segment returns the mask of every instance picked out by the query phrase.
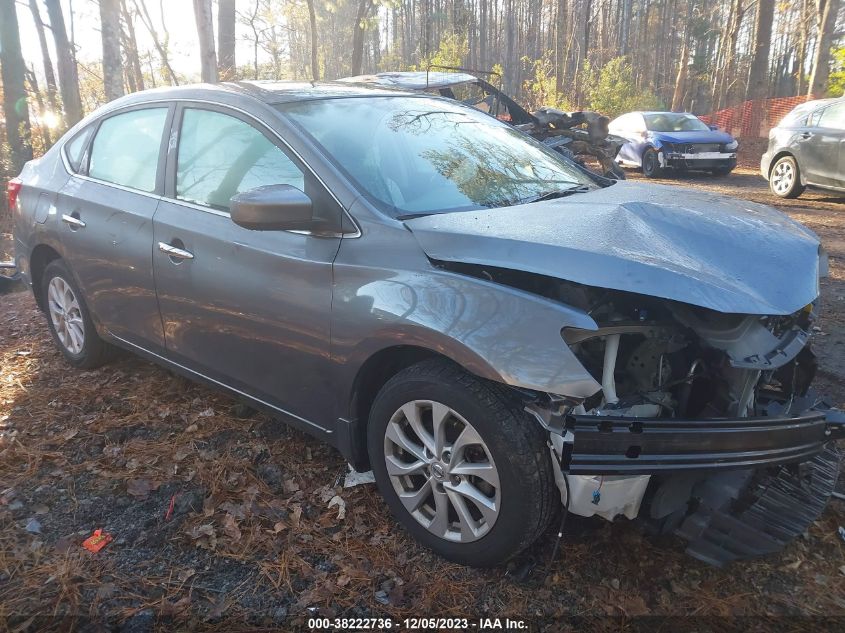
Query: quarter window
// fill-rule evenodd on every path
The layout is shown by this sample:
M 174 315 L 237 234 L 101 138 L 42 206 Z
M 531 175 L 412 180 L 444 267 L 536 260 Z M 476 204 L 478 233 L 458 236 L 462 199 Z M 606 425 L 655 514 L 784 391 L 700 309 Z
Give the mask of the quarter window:
M 183 116 L 177 162 L 176 197 L 182 200 L 219 209 L 228 210 L 231 197 L 238 193 L 271 184 L 289 184 L 304 191 L 304 174 L 284 152 L 255 127 L 235 117 L 210 110 L 186 109 Z
M 93 126 L 88 126 L 73 137 L 65 146 L 65 154 L 69 164 L 73 172 L 79 172 L 85 147 L 90 137 L 93 130 Z
M 167 118 L 168 107 L 135 110 L 107 118 L 101 124 L 93 141 L 88 175 L 94 178 L 146 192 L 153 192 L 156 187 L 156 179 L 162 136 Z

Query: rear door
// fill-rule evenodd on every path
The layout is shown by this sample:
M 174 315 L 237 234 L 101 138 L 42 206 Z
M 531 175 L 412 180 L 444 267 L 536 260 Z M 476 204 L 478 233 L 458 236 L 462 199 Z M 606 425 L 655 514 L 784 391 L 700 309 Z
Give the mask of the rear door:
M 301 232 L 247 230 L 235 224 L 229 217 L 229 200 L 234 194 L 268 184 L 290 184 L 310 195 L 316 214 L 336 218 L 339 226 L 342 209 L 314 176 L 267 127 L 243 113 L 211 105 L 184 103 L 177 108 L 178 142 L 171 143 L 168 159 L 167 192 L 154 218 L 154 269 L 168 356 L 184 366 L 309 422 L 317 418 L 320 426 L 329 426 L 329 376 L 332 264 L 340 244 L 340 235 L 317 235 Z
M 799 158 L 799 167 L 803 172 L 804 179 L 811 184 L 836 187 L 845 187 L 845 182 L 839 168 L 840 162 L 840 155 L 843 151 L 843 141 L 845 141 L 845 102 L 832 104 L 810 116 L 808 122 L 808 126 L 797 131 L 795 141 L 797 148 L 796 153 Z
M 91 142 L 81 136 L 72 140 L 65 158 L 73 174 L 60 192 L 56 204 L 61 221 L 60 235 L 66 258 L 75 274 L 96 322 L 118 337 L 144 347 L 163 347 L 164 341 L 154 287 L 152 268 L 153 217 L 163 188 L 164 168 L 165 129 L 169 129 L 174 107 L 164 103 L 126 108 L 105 117 L 96 124 Z

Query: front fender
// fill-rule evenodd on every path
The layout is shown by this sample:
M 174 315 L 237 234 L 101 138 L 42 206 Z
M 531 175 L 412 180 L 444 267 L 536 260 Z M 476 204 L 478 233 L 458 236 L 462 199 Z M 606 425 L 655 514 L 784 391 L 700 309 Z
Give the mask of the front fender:
M 585 313 L 557 302 L 503 285 L 431 267 L 421 272 L 336 267 L 335 301 L 333 307 L 333 346 L 346 390 L 350 394 L 357 370 L 374 354 L 389 347 L 412 346 L 424 348 L 448 357 L 477 375 L 513 386 L 574 397 L 589 397 L 601 387 L 580 363 L 562 339 L 561 327 L 597 328 L 596 323 Z

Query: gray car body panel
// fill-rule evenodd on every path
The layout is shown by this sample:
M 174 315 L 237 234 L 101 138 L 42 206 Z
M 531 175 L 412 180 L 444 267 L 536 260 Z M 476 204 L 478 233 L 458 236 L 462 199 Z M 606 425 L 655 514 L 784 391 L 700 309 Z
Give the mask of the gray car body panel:
M 362 368 L 384 351 L 412 346 L 445 356 L 483 377 L 523 388 L 581 398 L 600 389 L 562 339 L 561 328 L 597 329 L 595 321 L 581 310 L 516 289 L 439 268 L 430 258 L 478 263 L 532 271 L 560 278 L 714 306 L 729 311 L 778 313 L 809 302 L 817 295 L 817 241 L 812 234 L 765 207 L 673 189 L 620 185 L 559 201 L 504 209 L 435 216 L 403 223 L 374 209 L 306 136 L 274 109 L 272 104 L 298 99 L 366 96 L 374 94 L 403 95 L 351 86 L 296 84 L 286 92 L 273 84 L 262 86 L 196 86 L 136 93 L 111 103 L 86 118 L 39 160 L 29 163 L 22 174 L 21 212 L 16 214 L 16 261 L 28 283 L 30 258 L 37 247 L 50 247 L 71 263 L 84 292 L 110 284 L 117 293 L 93 316 L 103 337 L 195 378 L 205 379 L 286 416 L 289 421 L 344 449 L 349 441 L 336 432 L 339 419 L 355 417 L 352 403 Z M 68 173 L 60 149 L 76 131 L 124 108 L 153 103 L 179 104 L 204 103 L 231 109 L 268 127 L 314 173 L 342 209 L 342 237 L 247 231 L 220 215 L 172 199 L 172 166 L 163 155 L 159 168 L 165 172 L 156 191 L 145 195 Z M 77 200 L 87 242 L 100 247 L 87 252 L 77 246 L 61 218 L 63 205 L 73 204 L 72 194 L 84 185 L 97 195 L 92 205 L 119 207 L 125 213 L 145 209 L 131 221 L 114 221 Z M 214 245 L 204 238 L 190 243 L 195 259 L 174 264 L 156 246 L 157 241 L 190 240 L 191 231 L 200 226 L 213 227 Z M 127 324 L 117 323 L 134 302 L 140 306 Z M 155 269 L 161 271 L 162 287 L 149 290 Z M 174 152 L 177 119 L 165 146 Z M 172 310 L 173 319 L 161 324 L 161 307 Z M 736 272 L 741 262 L 750 269 L 745 277 Z M 719 231 L 723 231 L 727 245 L 719 245 Z M 700 258 L 706 271 L 695 271 Z M 750 211 L 732 218 L 744 206 Z M 719 256 L 730 260 L 717 266 Z
M 352 214 L 360 220 L 365 239 L 344 239 L 334 265 L 333 335 L 332 344 L 340 385 L 354 387 L 354 378 L 362 364 L 375 354 L 388 348 L 410 346 L 431 350 L 452 359 L 480 376 L 519 387 L 577 397 L 590 396 L 601 387 L 582 366 L 562 339 L 561 330 L 564 326 L 596 330 L 597 324 L 584 312 L 547 299 L 499 284 L 438 269 L 425 256 L 412 235 L 399 221 L 384 219 L 362 199 L 352 208 Z M 350 401 L 352 392 L 340 389 L 341 406 Z
M 845 191 L 845 172 L 842 167 L 845 156 L 845 129 L 827 128 L 811 124 L 824 109 L 843 102 L 842 98 L 815 100 L 798 105 L 776 126 L 770 130 L 767 150 L 761 157 L 761 173 L 765 179 L 769 179 L 774 162 L 782 156 L 791 155 L 798 165 L 802 185 L 834 191 Z
M 814 233 L 768 206 L 669 186 L 619 182 L 613 186 L 565 198 L 507 208 L 433 215 L 406 221 L 425 252 L 433 259 L 521 270 L 587 285 L 660 297 L 728 313 L 772 315 L 792 314 L 818 297 L 819 240 Z

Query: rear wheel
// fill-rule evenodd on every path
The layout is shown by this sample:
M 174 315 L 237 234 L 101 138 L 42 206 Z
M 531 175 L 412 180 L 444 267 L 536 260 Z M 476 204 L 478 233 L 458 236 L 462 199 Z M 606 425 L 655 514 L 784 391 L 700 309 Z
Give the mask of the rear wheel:
M 800 171 L 796 161 L 792 156 L 784 156 L 777 160 L 772 167 L 770 173 L 769 182 L 771 191 L 776 195 L 783 198 L 796 198 L 802 194 L 805 188 L 800 181 Z
M 70 363 L 76 367 L 88 369 L 98 367 L 112 358 L 115 350 L 98 336 L 84 300 L 66 264 L 60 259 L 51 262 L 45 269 L 42 286 L 42 304 L 46 309 L 48 324 L 54 341 Z
M 663 170 L 660 164 L 658 153 L 654 148 L 649 148 L 644 152 L 642 160 L 642 170 L 644 175 L 648 178 L 656 178 L 662 175 Z
M 549 453 L 541 427 L 527 416 L 517 401 L 504 387 L 478 379 L 445 360 L 429 360 L 400 372 L 385 385 L 375 400 L 368 427 L 368 448 L 376 482 L 393 514 L 418 541 L 447 559 L 466 565 L 484 567 L 502 563 L 531 544 L 546 528 L 559 503 Z

